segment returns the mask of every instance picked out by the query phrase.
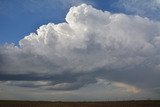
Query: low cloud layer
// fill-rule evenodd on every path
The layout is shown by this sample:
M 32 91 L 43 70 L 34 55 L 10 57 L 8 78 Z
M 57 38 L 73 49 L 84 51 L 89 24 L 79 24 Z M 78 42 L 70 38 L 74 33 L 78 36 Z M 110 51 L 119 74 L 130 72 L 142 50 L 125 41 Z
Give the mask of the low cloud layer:
M 14 44 L 7 44 L 0 46 L 0 80 L 2 84 L 24 87 L 31 87 L 52 90 L 75 90 L 80 88 L 89 84 L 98 83 L 99 78 L 100 79 L 107 81 L 111 84 L 122 88 L 126 87 L 128 91 L 133 90 L 133 92 L 140 92 L 140 90 L 147 90 L 159 93 L 160 83 L 160 54 L 160 24 L 158 21 L 154 21 L 138 16 L 134 16 L 122 14 L 113 14 L 107 11 L 98 10 L 89 5 L 83 4 L 79 6 L 71 8 L 66 16 L 66 22 L 57 24 L 51 23 L 41 26 L 36 33 L 32 33 L 19 41 L 19 46 L 15 46 Z

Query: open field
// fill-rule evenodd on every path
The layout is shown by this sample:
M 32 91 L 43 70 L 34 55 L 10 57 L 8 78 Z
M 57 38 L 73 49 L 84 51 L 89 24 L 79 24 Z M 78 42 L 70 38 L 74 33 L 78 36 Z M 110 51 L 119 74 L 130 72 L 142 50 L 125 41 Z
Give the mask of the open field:
M 37 101 L 0 101 L 0 107 L 160 107 L 160 101 L 114 101 L 98 102 L 53 102 Z

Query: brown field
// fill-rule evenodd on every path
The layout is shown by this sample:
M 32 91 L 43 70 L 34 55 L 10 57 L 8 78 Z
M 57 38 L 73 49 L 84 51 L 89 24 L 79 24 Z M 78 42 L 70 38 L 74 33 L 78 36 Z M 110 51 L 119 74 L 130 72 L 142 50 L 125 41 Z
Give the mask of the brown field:
M 0 107 L 160 107 L 160 101 L 114 101 L 98 102 L 52 102 L 36 101 L 0 101 Z

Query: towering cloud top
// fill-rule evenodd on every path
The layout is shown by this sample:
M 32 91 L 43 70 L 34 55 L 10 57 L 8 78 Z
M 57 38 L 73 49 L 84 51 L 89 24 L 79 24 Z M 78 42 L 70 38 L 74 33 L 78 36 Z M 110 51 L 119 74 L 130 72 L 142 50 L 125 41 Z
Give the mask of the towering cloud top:
M 83 4 L 76 7 L 72 7 L 69 11 L 66 17 L 66 22 L 57 24 L 49 23 L 48 25 L 44 25 L 39 28 L 36 33 L 32 33 L 24 38 L 19 42 L 19 47 L 12 44 L 7 44 L 0 47 L 0 76 L 3 76 L 2 80 L 4 84 L 20 86 L 35 87 L 39 87 L 47 89 L 60 90 L 70 90 L 77 89 L 91 83 L 96 83 L 100 79 L 108 80 L 112 82 L 118 82 L 124 85 L 116 85 L 122 87 L 137 87 L 141 89 L 144 89 L 153 91 L 157 91 L 160 85 L 159 81 L 160 71 L 160 23 L 155 21 L 150 20 L 139 16 L 131 16 L 123 14 L 113 14 L 109 12 L 105 11 L 98 10 L 89 5 Z M 137 88 L 131 88 L 135 90 Z M 138 90 L 133 92 L 139 92 Z M 24 76 L 27 78 L 22 78 Z

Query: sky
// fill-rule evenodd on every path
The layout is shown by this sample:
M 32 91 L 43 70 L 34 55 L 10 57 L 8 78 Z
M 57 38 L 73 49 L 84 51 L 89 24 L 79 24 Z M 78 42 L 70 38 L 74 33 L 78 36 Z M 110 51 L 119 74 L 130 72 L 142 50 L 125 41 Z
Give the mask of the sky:
M 131 100 L 142 100 L 151 99 L 153 100 L 160 99 L 160 0 L 0 0 L 0 100 L 16 100 L 69 101 L 86 101 Z

